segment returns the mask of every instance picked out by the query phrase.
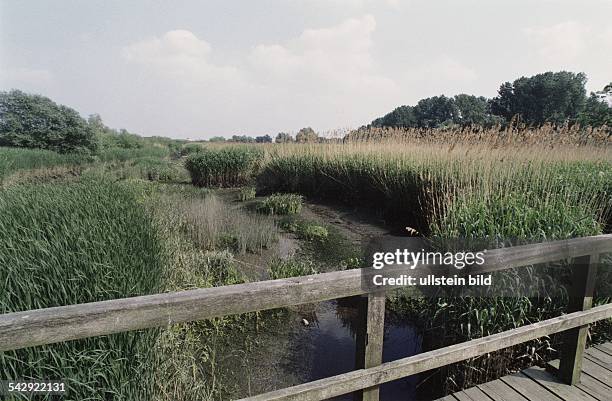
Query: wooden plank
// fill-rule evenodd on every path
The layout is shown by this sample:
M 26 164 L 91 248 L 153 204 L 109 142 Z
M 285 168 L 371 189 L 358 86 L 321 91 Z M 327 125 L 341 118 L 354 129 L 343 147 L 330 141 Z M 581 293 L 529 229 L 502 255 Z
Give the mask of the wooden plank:
M 612 387 L 609 387 L 612 383 L 610 380 L 607 384 L 600 381 L 591 376 L 587 370 L 584 370 L 581 376 L 581 381 L 576 386 L 585 392 L 598 399 L 602 401 L 608 401 L 612 392 Z M 554 370 L 558 369 L 559 364 L 559 360 L 555 360 L 548 363 Z
M 370 273 L 362 268 L 308 276 L 178 292 L 34 310 L 0 315 L 0 351 L 8 350 L 141 329 L 166 326 L 170 324 L 316 302 L 364 294 L 370 291 L 362 284 L 362 274 Z M 492 250 L 487 252 L 484 265 L 479 268 L 481 272 L 497 270 L 531 264 L 557 260 L 598 252 L 612 251 L 612 234 Z
M 526 401 L 527 399 L 503 381 L 498 379 L 491 382 L 485 383 L 478 386 L 485 394 L 495 401 Z
M 612 316 L 612 304 L 606 304 L 591 309 L 558 317 L 489 336 L 385 363 L 373 368 L 359 370 L 263 394 L 245 399 L 250 401 L 277 400 L 321 400 L 333 397 L 419 373 L 475 357 L 561 331 L 591 323 Z
M 529 400 L 548 401 L 561 401 L 562 399 L 549 391 L 544 387 L 522 373 L 517 373 L 515 374 L 506 376 L 501 378 L 500 380 L 507 384 L 523 396 Z
M 481 390 L 477 387 L 473 387 L 454 394 L 458 401 L 491 401 L 491 399 Z
M 436 400 L 434 401 L 457 401 L 457 397 L 456 399 L 453 395 L 450 395 L 443 397 Z
M 573 264 L 572 283 L 569 293 L 569 297 L 568 312 L 580 311 L 589 309 L 592 305 L 593 295 L 596 279 L 597 265 L 599 261 L 599 254 L 594 254 L 576 258 Z M 588 335 L 588 326 L 582 326 L 574 329 L 570 330 L 563 334 L 563 343 L 560 350 L 560 363 L 558 373 L 559 378 L 564 382 L 568 384 L 577 384 L 580 380 L 581 368 Z
M 587 359 L 583 360 L 583 367 L 584 371 L 594 378 L 602 382 L 603 383 L 607 384 L 612 382 L 612 372 L 609 370 Z
M 608 353 L 606 354 L 612 355 L 612 343 L 602 343 L 604 344 L 600 344 L 593 346 L 596 348 L 602 351 Z
M 545 371 L 543 368 L 536 367 L 532 367 L 521 372 L 561 398 L 566 400 L 579 401 L 597 401 L 595 398 L 577 387 L 564 383 L 559 379 L 550 373 Z
M 585 353 L 585 358 L 586 358 L 604 367 L 609 370 L 612 370 L 612 356 L 606 353 L 595 348 L 591 347 Z
M 377 293 L 372 293 L 368 295 L 367 305 L 366 340 L 364 361 L 365 359 L 364 368 L 370 368 L 382 364 L 383 352 L 384 323 L 385 317 L 385 309 L 386 295 L 383 291 Z M 374 386 L 363 390 L 362 401 L 379 401 L 379 386 Z

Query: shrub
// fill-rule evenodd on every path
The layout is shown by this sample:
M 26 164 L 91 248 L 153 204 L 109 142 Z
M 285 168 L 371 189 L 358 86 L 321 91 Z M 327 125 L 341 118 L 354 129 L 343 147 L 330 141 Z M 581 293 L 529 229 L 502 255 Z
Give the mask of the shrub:
M 57 104 L 50 99 L 39 95 L 32 95 L 16 90 L 9 92 L 0 92 L 0 146 L 4 146 L 48 149 L 63 153 L 68 152 L 74 152 L 89 153 L 95 151 L 97 146 L 97 141 L 94 131 L 76 111 L 68 107 Z
M 248 182 L 252 175 L 257 169 L 259 163 L 263 155 L 262 151 L 256 148 L 242 147 L 225 147 L 220 149 L 215 149 L 205 148 L 200 152 L 190 155 L 186 160 L 185 165 L 191 176 L 192 183 L 197 186 L 218 186 L 227 187 L 243 185 Z
M 150 294 L 159 292 L 165 255 L 155 227 L 133 192 L 127 186 L 102 180 L 85 180 L 80 182 L 38 185 L 18 185 L 0 191 L 0 278 L 0 313 L 5 313 Z M 148 400 L 154 382 L 148 376 L 151 372 L 150 353 L 154 346 L 158 330 L 143 330 L 66 342 L 0 353 L 0 376 L 4 378 L 24 378 L 69 377 L 70 398 L 98 400 L 115 399 Z
M 328 230 L 324 227 L 319 225 L 313 224 L 309 224 L 304 226 L 300 232 L 301 235 L 308 240 L 323 240 L 327 238 L 328 234 Z
M 254 187 L 242 187 L 238 195 L 238 199 L 241 201 L 248 201 L 256 198 L 256 188 Z
M 257 210 L 263 213 L 280 215 L 295 214 L 299 213 L 301 211 L 303 200 L 302 196 L 294 194 L 282 194 L 278 193 L 267 197 L 257 205 Z
M 304 276 L 318 273 L 317 269 L 313 265 L 312 261 L 305 259 L 300 260 L 296 259 L 287 259 L 285 260 L 278 258 L 272 260 L 269 265 L 268 272 L 271 280 L 284 278 Z

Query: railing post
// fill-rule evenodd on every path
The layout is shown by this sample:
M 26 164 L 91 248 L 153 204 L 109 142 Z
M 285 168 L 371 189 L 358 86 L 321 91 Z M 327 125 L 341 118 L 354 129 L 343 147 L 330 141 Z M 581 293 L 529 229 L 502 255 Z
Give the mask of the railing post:
M 599 254 L 594 254 L 573 259 L 572 283 L 569 292 L 569 298 L 568 313 L 587 310 L 591 308 L 594 288 L 596 279 L 597 265 L 599 258 Z M 560 362 L 558 373 L 560 379 L 566 383 L 572 385 L 579 383 L 581 374 L 583 354 L 585 349 L 589 325 L 585 325 L 564 332 L 563 343 L 561 347 Z
M 356 368 L 369 368 L 377 366 L 382 363 L 384 329 L 385 306 L 386 296 L 385 292 L 378 292 L 374 293 L 370 293 L 362 299 L 360 311 L 365 317 L 365 324 L 362 329 L 362 333 L 357 333 L 356 339 L 357 341 L 356 364 Z M 374 386 L 369 388 L 364 389 L 361 394 L 356 394 L 354 399 L 365 401 L 379 401 L 379 386 Z

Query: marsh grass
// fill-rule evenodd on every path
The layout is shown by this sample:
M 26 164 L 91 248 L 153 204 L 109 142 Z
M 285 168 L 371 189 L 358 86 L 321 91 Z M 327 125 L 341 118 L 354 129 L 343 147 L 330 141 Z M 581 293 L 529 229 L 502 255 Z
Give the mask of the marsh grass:
M 200 151 L 192 154 L 188 156 L 185 162 L 185 166 L 191 176 L 192 183 L 197 186 L 211 186 L 230 187 L 243 185 L 248 183 L 256 172 L 259 166 L 263 153 L 259 148 L 242 146 L 229 146 L 220 148 L 210 147 L 204 148 Z
M 264 214 L 277 215 L 288 215 L 297 214 L 302 210 L 303 198 L 301 195 L 276 193 L 269 196 L 260 201 L 256 206 L 256 210 Z
M 161 275 L 165 256 L 158 236 L 147 214 L 139 204 L 135 193 L 127 187 L 108 181 L 83 180 L 79 182 L 38 185 L 16 185 L 0 191 L 0 271 L 2 279 L 0 283 L 0 312 L 5 313 L 156 293 L 161 289 Z M 0 373 L 3 378 L 68 378 L 69 400 L 103 400 L 111 398 L 117 400 L 131 400 L 148 399 L 153 387 L 151 357 L 150 352 L 159 330 L 144 330 L 0 353 Z

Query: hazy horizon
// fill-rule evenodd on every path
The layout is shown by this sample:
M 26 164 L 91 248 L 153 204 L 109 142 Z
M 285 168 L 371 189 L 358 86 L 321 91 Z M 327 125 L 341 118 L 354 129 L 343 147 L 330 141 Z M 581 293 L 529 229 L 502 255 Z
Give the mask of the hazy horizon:
M 43 95 L 77 110 L 84 116 L 97 112 L 107 125 L 147 136 L 159 135 L 177 138 L 207 139 L 213 136 L 258 135 L 294 132 L 308 125 L 319 131 L 359 127 L 403 104 L 414 104 L 421 98 L 443 94 L 449 96 L 464 93 L 493 97 L 502 82 L 546 71 L 566 70 L 588 74 L 587 91 L 600 90 L 612 80 L 612 30 L 607 17 L 612 14 L 612 0 L 595 0 L 585 3 L 563 0 L 489 2 L 485 1 L 361 0 L 268 0 L 256 2 L 224 1 L 195 2 L 95 1 L 13 2 L 2 0 L 0 4 L 0 90 L 18 89 Z

